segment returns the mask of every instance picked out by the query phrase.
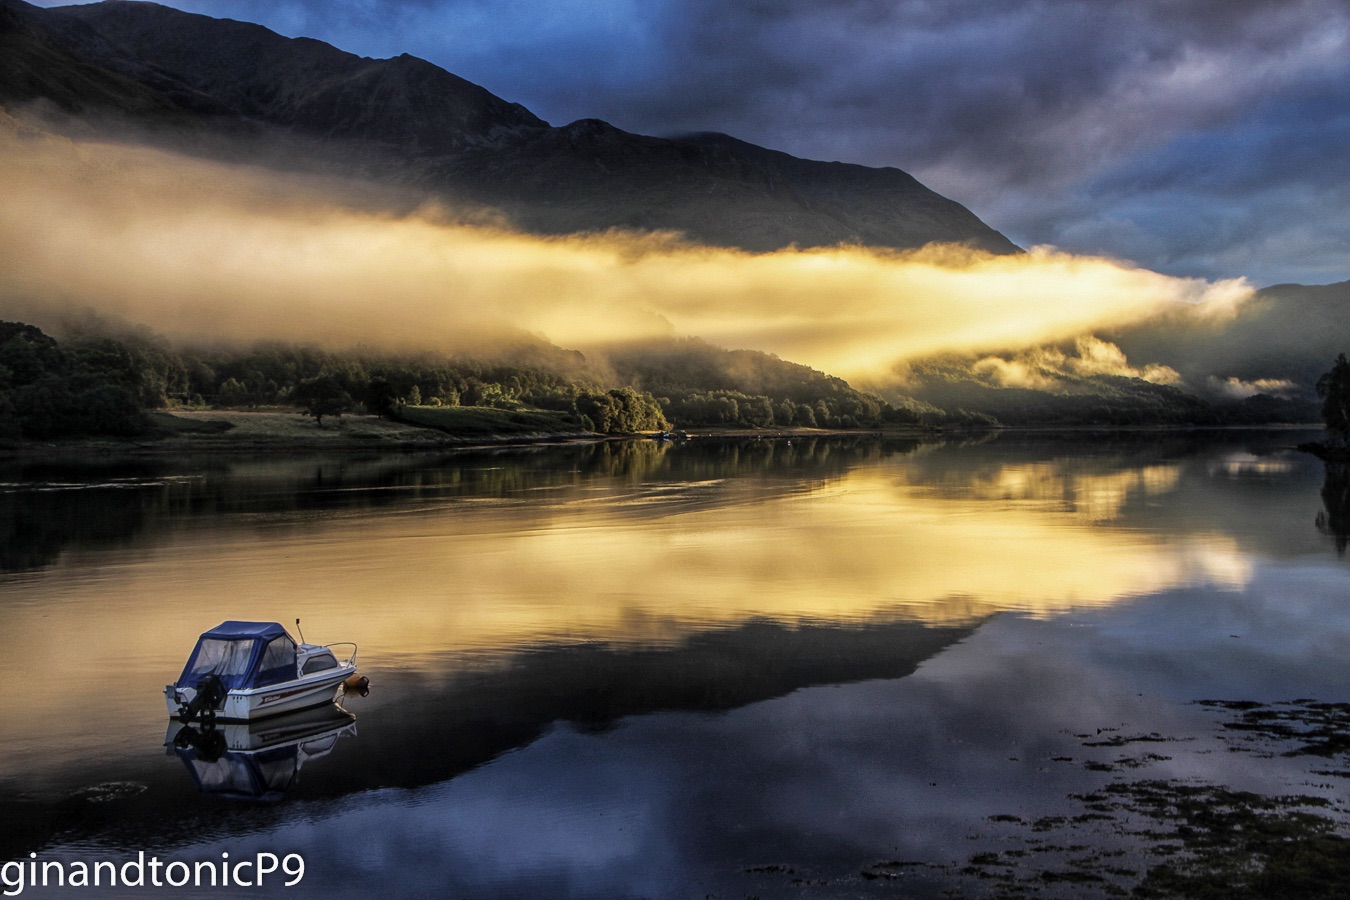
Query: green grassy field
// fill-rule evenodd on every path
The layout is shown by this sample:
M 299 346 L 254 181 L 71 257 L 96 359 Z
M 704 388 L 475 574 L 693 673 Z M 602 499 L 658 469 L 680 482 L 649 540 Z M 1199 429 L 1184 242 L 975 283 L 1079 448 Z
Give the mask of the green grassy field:
M 483 407 L 446 407 L 400 406 L 398 410 L 398 418 L 405 422 L 425 427 L 434 428 L 456 437 L 479 438 L 541 434 L 584 434 L 581 425 L 565 421 L 566 413 L 542 410 L 506 410 Z
M 322 428 L 313 419 L 294 410 L 196 410 L 153 411 L 150 418 L 156 432 L 149 437 L 175 443 L 228 446 L 239 445 L 286 445 L 323 446 L 349 444 L 394 445 L 409 443 L 436 443 L 443 439 L 437 433 L 416 425 L 394 422 L 373 415 L 355 414 L 326 418 Z

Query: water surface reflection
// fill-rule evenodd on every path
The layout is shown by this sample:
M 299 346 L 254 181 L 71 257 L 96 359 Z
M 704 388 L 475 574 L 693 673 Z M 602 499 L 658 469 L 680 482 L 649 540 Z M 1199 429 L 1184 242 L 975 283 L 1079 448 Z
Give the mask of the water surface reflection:
M 1211 697 L 1346 699 L 1350 571 L 1319 523 L 1332 521 L 1321 463 L 1286 450 L 1305 436 L 1282 433 L 887 443 L 871 439 L 602 445 L 479 454 L 18 468 L 0 478 L 1 596 L 8 627 L 0 639 L 0 678 L 33 686 L 0 709 L 0 849 L 4 855 L 188 843 L 204 854 L 257 845 L 300 848 L 313 857 L 306 887 L 359 897 L 396 867 L 402 893 L 624 896 L 784 890 L 781 867 L 854 893 L 879 887 L 860 872 L 887 857 L 954 860 L 980 841 L 1001 841 L 988 816 L 1062 813 L 1068 794 L 1108 778 L 1117 756 L 1074 737 L 1104 727 L 1177 738 L 1151 765 L 1161 773 L 1271 789 L 1307 776 L 1306 767 L 1219 753 L 1212 712 L 1188 703 Z M 205 625 L 223 618 L 287 621 L 299 615 L 311 639 L 358 635 L 374 692 L 347 702 L 360 719 L 360 736 L 300 739 L 273 770 L 258 766 L 259 752 L 191 735 L 166 759 L 160 690 Z M 285 794 L 280 803 L 237 805 L 197 791 L 199 781 L 236 794 Z M 101 805 L 86 800 L 91 786 L 144 785 Z M 908 882 L 916 892 L 951 885 L 938 876 Z
M 1333 539 L 1338 554 L 1344 555 L 1350 538 L 1350 466 L 1345 463 L 1327 463 L 1321 496 L 1324 508 L 1317 516 L 1316 525 L 1320 531 Z
M 304 764 L 328 755 L 341 737 L 355 734 L 356 717 L 337 704 L 247 723 L 183 722 L 171 719 L 164 746 L 183 763 L 200 792 L 234 799 L 277 801 L 296 783 Z

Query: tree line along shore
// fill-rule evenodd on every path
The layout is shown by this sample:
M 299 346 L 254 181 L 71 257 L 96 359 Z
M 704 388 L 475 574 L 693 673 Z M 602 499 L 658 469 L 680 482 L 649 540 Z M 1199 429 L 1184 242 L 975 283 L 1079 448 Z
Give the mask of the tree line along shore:
M 495 350 L 490 358 L 352 350 L 340 351 L 274 343 L 246 347 L 180 347 L 146 334 L 82 333 L 57 340 L 33 325 L 5 321 L 0 324 L 0 441 L 143 440 L 221 435 L 245 424 L 244 432 L 286 431 L 284 440 L 335 440 L 330 432 L 347 428 L 343 417 L 361 413 L 412 428 L 431 429 L 453 437 L 484 440 L 557 436 L 615 435 L 709 427 L 845 430 L 919 424 L 917 414 L 855 389 L 840 379 L 763 354 L 721 350 L 697 341 L 675 342 L 675 353 L 651 354 L 645 368 L 626 356 L 600 366 L 574 352 L 530 342 Z M 280 428 L 275 417 L 300 413 L 312 420 L 306 430 Z M 229 410 L 254 412 L 251 418 L 209 414 Z M 661 393 L 635 386 L 654 381 Z
M 764 353 L 724 350 L 690 337 L 615 348 L 598 360 L 533 339 L 497 347 L 484 356 L 384 352 L 361 348 L 340 351 L 277 343 L 248 346 L 178 346 L 144 331 L 87 330 L 56 339 L 31 324 L 0 321 L 0 447 L 19 447 L 36 442 L 134 442 L 139 446 L 324 444 L 417 445 L 471 441 L 485 443 L 694 431 L 738 433 L 844 431 L 962 426 L 1145 427 L 1264 425 L 1290 420 L 1251 404 L 1226 410 L 1168 403 L 1121 403 L 1118 398 L 1072 396 L 1035 415 L 1018 405 L 999 417 L 962 408 L 940 409 L 908 397 L 883 398 L 854 388 L 842 379 Z M 1350 382 L 1340 361 L 1318 386 L 1323 415 L 1344 416 L 1338 385 Z

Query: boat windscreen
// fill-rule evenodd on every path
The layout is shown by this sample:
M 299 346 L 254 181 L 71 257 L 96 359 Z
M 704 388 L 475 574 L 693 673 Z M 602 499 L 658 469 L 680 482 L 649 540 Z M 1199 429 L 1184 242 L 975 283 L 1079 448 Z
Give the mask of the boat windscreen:
M 258 673 L 254 681 L 258 687 L 296 679 L 296 646 L 289 636 L 284 635 L 274 639 L 268 643 L 261 660 Z
M 195 680 L 210 675 L 216 675 L 225 680 L 235 679 L 248 673 L 254 649 L 254 640 L 234 640 L 203 638 L 199 643 L 187 673 L 188 678 Z

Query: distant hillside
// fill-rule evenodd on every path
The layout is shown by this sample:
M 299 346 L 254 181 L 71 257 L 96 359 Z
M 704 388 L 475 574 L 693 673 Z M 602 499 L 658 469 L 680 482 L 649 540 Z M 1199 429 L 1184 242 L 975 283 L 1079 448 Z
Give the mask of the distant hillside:
M 1315 423 L 1320 420 L 1314 386 L 1340 353 L 1350 352 L 1350 282 L 1322 286 L 1280 285 L 1264 289 L 1228 313 L 1198 315 L 1193 308 L 1177 307 L 1133 325 L 1099 332 L 1100 344 L 1121 355 L 1114 371 L 1077 356 L 1072 344 L 978 356 L 954 354 L 910 362 L 903 374 L 903 385 L 882 393 L 897 403 L 906 395 L 937 410 L 922 410 L 929 419 L 1014 424 L 1193 425 L 1287 423 Z
M 1234 378 L 1249 382 L 1286 379 L 1305 391 L 1310 391 L 1318 376 L 1326 371 L 1339 353 L 1350 352 L 1350 281 L 1323 286 L 1279 285 L 1260 290 L 1252 300 L 1242 305 L 1231 320 L 1208 321 L 1181 314 L 1167 315 L 1106 335 L 1132 359 L 1171 365 L 1190 383 L 1203 384 L 1210 376 L 1223 380 Z
M 695 338 L 641 342 L 604 351 L 620 382 L 659 398 L 668 417 L 678 425 L 718 425 L 845 428 L 916 424 L 919 419 L 906 408 L 896 408 L 873 395 L 858 391 L 842 379 L 759 351 L 722 349 Z
M 734 391 L 810 403 L 832 399 L 852 393 L 853 389 L 842 379 L 759 351 L 722 349 L 695 337 L 635 343 L 607 349 L 604 353 L 621 381 L 658 396 L 679 397 L 695 392 Z
M 960 204 L 934 193 L 902 170 L 802 160 L 716 134 L 667 139 L 631 134 L 594 119 L 553 128 L 526 109 L 427 62 L 407 55 L 385 60 L 361 58 L 315 40 L 286 38 L 257 25 L 196 15 L 148 3 L 120 0 L 43 10 L 18 0 L 0 0 L 0 101 L 10 106 L 43 100 L 71 114 L 126 117 L 138 123 L 189 122 L 224 135 L 311 141 L 362 173 L 501 210 L 526 230 L 555 233 L 623 228 L 678 231 L 705 243 L 756 250 L 852 243 L 908 249 L 936 241 L 965 243 L 1000 253 L 1018 252 L 1015 246 Z
M 993 384 L 969 367 L 969 361 L 931 360 L 914 364 L 904 394 L 927 407 L 916 409 L 922 420 L 937 424 L 1061 427 L 1066 426 L 1128 427 L 1135 426 L 1221 426 L 1317 423 L 1317 405 L 1305 395 L 1286 397 L 1257 393 L 1247 397 L 1227 397 L 1125 376 L 1097 375 L 1063 379 L 1059 385 L 1034 388 Z
M 320 388 L 337 400 L 330 417 L 355 408 L 449 431 L 460 437 L 507 437 L 527 432 L 593 431 L 623 433 L 693 426 L 871 428 L 884 424 L 913 424 L 917 418 L 831 376 L 754 351 L 726 351 L 691 339 L 626 348 L 609 361 L 612 370 L 550 344 L 526 344 L 483 358 L 379 352 L 359 348 L 341 351 L 279 343 L 200 347 L 175 346 L 146 330 L 71 331 L 59 342 L 30 324 L 0 321 L 0 446 L 8 439 L 138 435 L 150 425 L 143 411 L 169 407 L 309 407 Z

